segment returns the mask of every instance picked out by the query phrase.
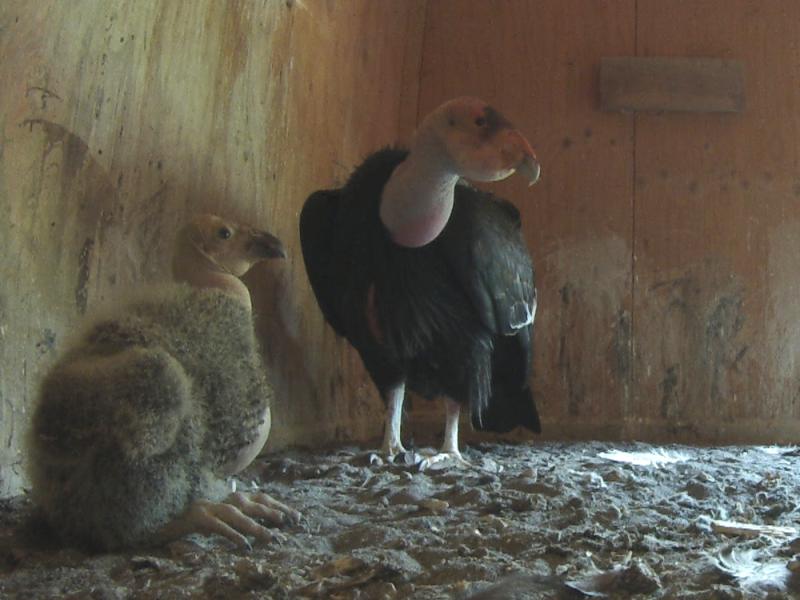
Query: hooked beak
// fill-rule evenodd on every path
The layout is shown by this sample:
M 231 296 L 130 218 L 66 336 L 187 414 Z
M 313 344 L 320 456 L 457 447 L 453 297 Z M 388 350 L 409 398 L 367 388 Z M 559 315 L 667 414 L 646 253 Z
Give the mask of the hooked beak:
M 528 186 L 531 186 L 537 182 L 541 172 L 541 168 L 539 163 L 534 156 L 530 154 L 526 154 L 523 159 L 516 168 L 516 172 L 524 176 L 528 181 Z
M 276 237 L 266 231 L 253 230 L 251 236 L 247 249 L 259 258 L 285 258 L 286 254 L 282 242 Z
M 507 130 L 504 152 L 513 166 L 513 171 L 523 175 L 528 181 L 528 185 L 530 186 L 537 182 L 540 175 L 541 169 L 534 152 L 526 138 L 516 129 Z

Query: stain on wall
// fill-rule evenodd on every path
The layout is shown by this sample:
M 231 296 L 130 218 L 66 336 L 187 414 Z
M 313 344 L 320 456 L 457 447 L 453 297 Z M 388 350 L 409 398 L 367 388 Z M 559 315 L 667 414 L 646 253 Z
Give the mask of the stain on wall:
M 539 258 L 542 275 L 540 286 L 545 296 L 542 309 L 537 316 L 538 334 L 537 358 L 539 369 L 537 373 L 548 412 L 558 414 L 557 421 L 577 424 L 620 419 L 629 400 L 630 388 L 631 325 L 629 312 L 626 305 L 630 280 L 630 264 L 631 250 L 625 240 L 614 236 L 604 238 L 560 241 L 554 250 Z M 556 398 L 565 398 L 565 407 L 552 401 Z M 551 300 L 557 289 L 557 303 Z
M 767 336 L 773 348 L 771 358 L 765 365 L 768 384 L 765 388 L 772 390 L 775 415 L 779 417 L 786 415 L 800 419 L 800 283 L 798 276 L 800 260 L 800 219 L 792 219 L 774 228 L 769 239 L 769 251 L 767 263 L 767 283 L 769 292 L 767 302 Z
M 645 291 L 637 304 L 637 314 L 648 315 L 646 320 L 638 323 L 637 339 L 650 341 L 636 347 L 636 380 L 640 390 L 652 390 L 652 396 L 641 399 L 643 406 L 637 411 L 639 418 L 649 421 L 667 420 L 665 426 L 674 434 L 692 432 L 703 425 L 699 415 L 706 414 L 705 421 L 732 421 L 737 415 L 732 409 L 732 401 L 743 375 L 742 362 L 747 359 L 749 343 L 744 327 L 746 316 L 742 305 L 747 290 L 725 261 L 708 259 L 681 272 L 654 283 Z
M 799 208 L 795 194 L 800 153 L 800 89 L 788 83 L 800 75 L 800 52 L 795 41 L 800 31 L 800 4 L 789 0 L 761 3 L 744 0 L 672 3 L 639 0 L 637 14 L 637 56 L 702 56 L 736 60 L 745 64 L 745 110 L 737 115 L 636 115 L 635 178 L 635 244 L 634 327 L 636 404 L 630 434 L 654 439 L 709 443 L 796 443 L 800 437 L 800 423 L 795 401 L 797 385 L 792 379 L 791 357 L 798 341 L 791 328 L 798 315 L 789 298 L 798 282 L 798 272 L 789 265 Z

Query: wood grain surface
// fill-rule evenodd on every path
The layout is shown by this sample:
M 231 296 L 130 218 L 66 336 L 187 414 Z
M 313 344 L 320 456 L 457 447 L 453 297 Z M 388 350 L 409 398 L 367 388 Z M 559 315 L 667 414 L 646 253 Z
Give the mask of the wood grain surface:
M 21 442 L 41 376 L 85 312 L 136 285 L 167 276 L 174 230 L 196 211 L 220 211 L 269 229 L 285 242 L 290 258 L 254 269 L 249 276 L 266 356 L 278 389 L 270 444 L 315 443 L 380 435 L 382 407 L 354 354 L 324 324 L 306 279 L 299 247 L 297 215 L 309 192 L 339 183 L 370 150 L 408 136 L 416 118 L 416 96 L 424 14 L 422 2 L 324 1 L 121 1 L 29 2 L 10 0 L 0 4 L 0 234 L 0 362 L 0 496 L 19 489 L 22 479 Z
M 266 359 L 278 387 L 271 447 L 375 438 L 380 434 L 382 406 L 355 353 L 325 326 L 307 283 L 299 251 L 296 216 L 310 191 L 340 184 L 367 152 L 408 138 L 420 116 L 447 98 L 468 93 L 490 100 L 530 138 L 543 167 L 542 181 L 530 190 L 514 178 L 489 187 L 521 208 L 527 239 L 536 261 L 540 296 L 533 381 L 547 439 L 642 439 L 699 443 L 796 442 L 800 434 L 800 276 L 800 44 L 800 4 L 791 0 L 540 0 L 456 0 L 377 2 L 372 0 L 27 2 L 7 0 L 0 7 L 0 287 L 0 495 L 19 490 L 23 481 L 21 443 L 40 377 L 84 313 L 129 288 L 165 276 L 175 228 L 196 210 L 217 210 L 258 224 L 284 239 L 290 258 L 257 268 L 249 275 Z M 704 57 L 742 63 L 746 103 L 741 113 L 622 114 L 602 110 L 599 82 L 602 57 Z M 415 407 L 416 420 L 436 433 L 442 429 L 441 413 Z

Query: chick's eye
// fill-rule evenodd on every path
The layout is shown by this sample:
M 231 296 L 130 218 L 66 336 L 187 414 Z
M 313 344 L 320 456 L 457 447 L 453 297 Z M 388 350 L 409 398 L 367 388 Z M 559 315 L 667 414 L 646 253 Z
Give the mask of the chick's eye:
M 474 122 L 476 126 L 481 127 L 482 127 L 486 124 L 486 120 L 483 116 L 479 116 L 477 117 L 476 117 Z
M 224 239 L 226 240 L 230 238 L 232 234 L 231 230 L 226 227 L 222 227 L 218 230 L 217 234 L 219 238 Z

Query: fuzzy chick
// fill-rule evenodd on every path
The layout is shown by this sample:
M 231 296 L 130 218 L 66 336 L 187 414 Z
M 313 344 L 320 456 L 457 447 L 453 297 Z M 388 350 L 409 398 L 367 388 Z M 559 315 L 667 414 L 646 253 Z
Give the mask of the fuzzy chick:
M 102 550 L 165 542 L 191 532 L 217 533 L 242 546 L 249 546 L 248 536 L 270 540 L 273 534 L 258 521 L 279 525 L 300 518 L 299 513 L 262 493 L 229 495 L 223 479 L 245 468 L 262 448 L 271 430 L 270 405 L 273 393 L 265 373 L 254 332 L 249 291 L 239 278 L 257 262 L 285 255 L 280 241 L 271 235 L 213 215 L 199 215 L 178 233 L 173 264 L 174 282 L 147 289 L 103 315 L 96 315 L 44 379 L 27 441 L 32 497 L 54 529 L 65 539 Z

